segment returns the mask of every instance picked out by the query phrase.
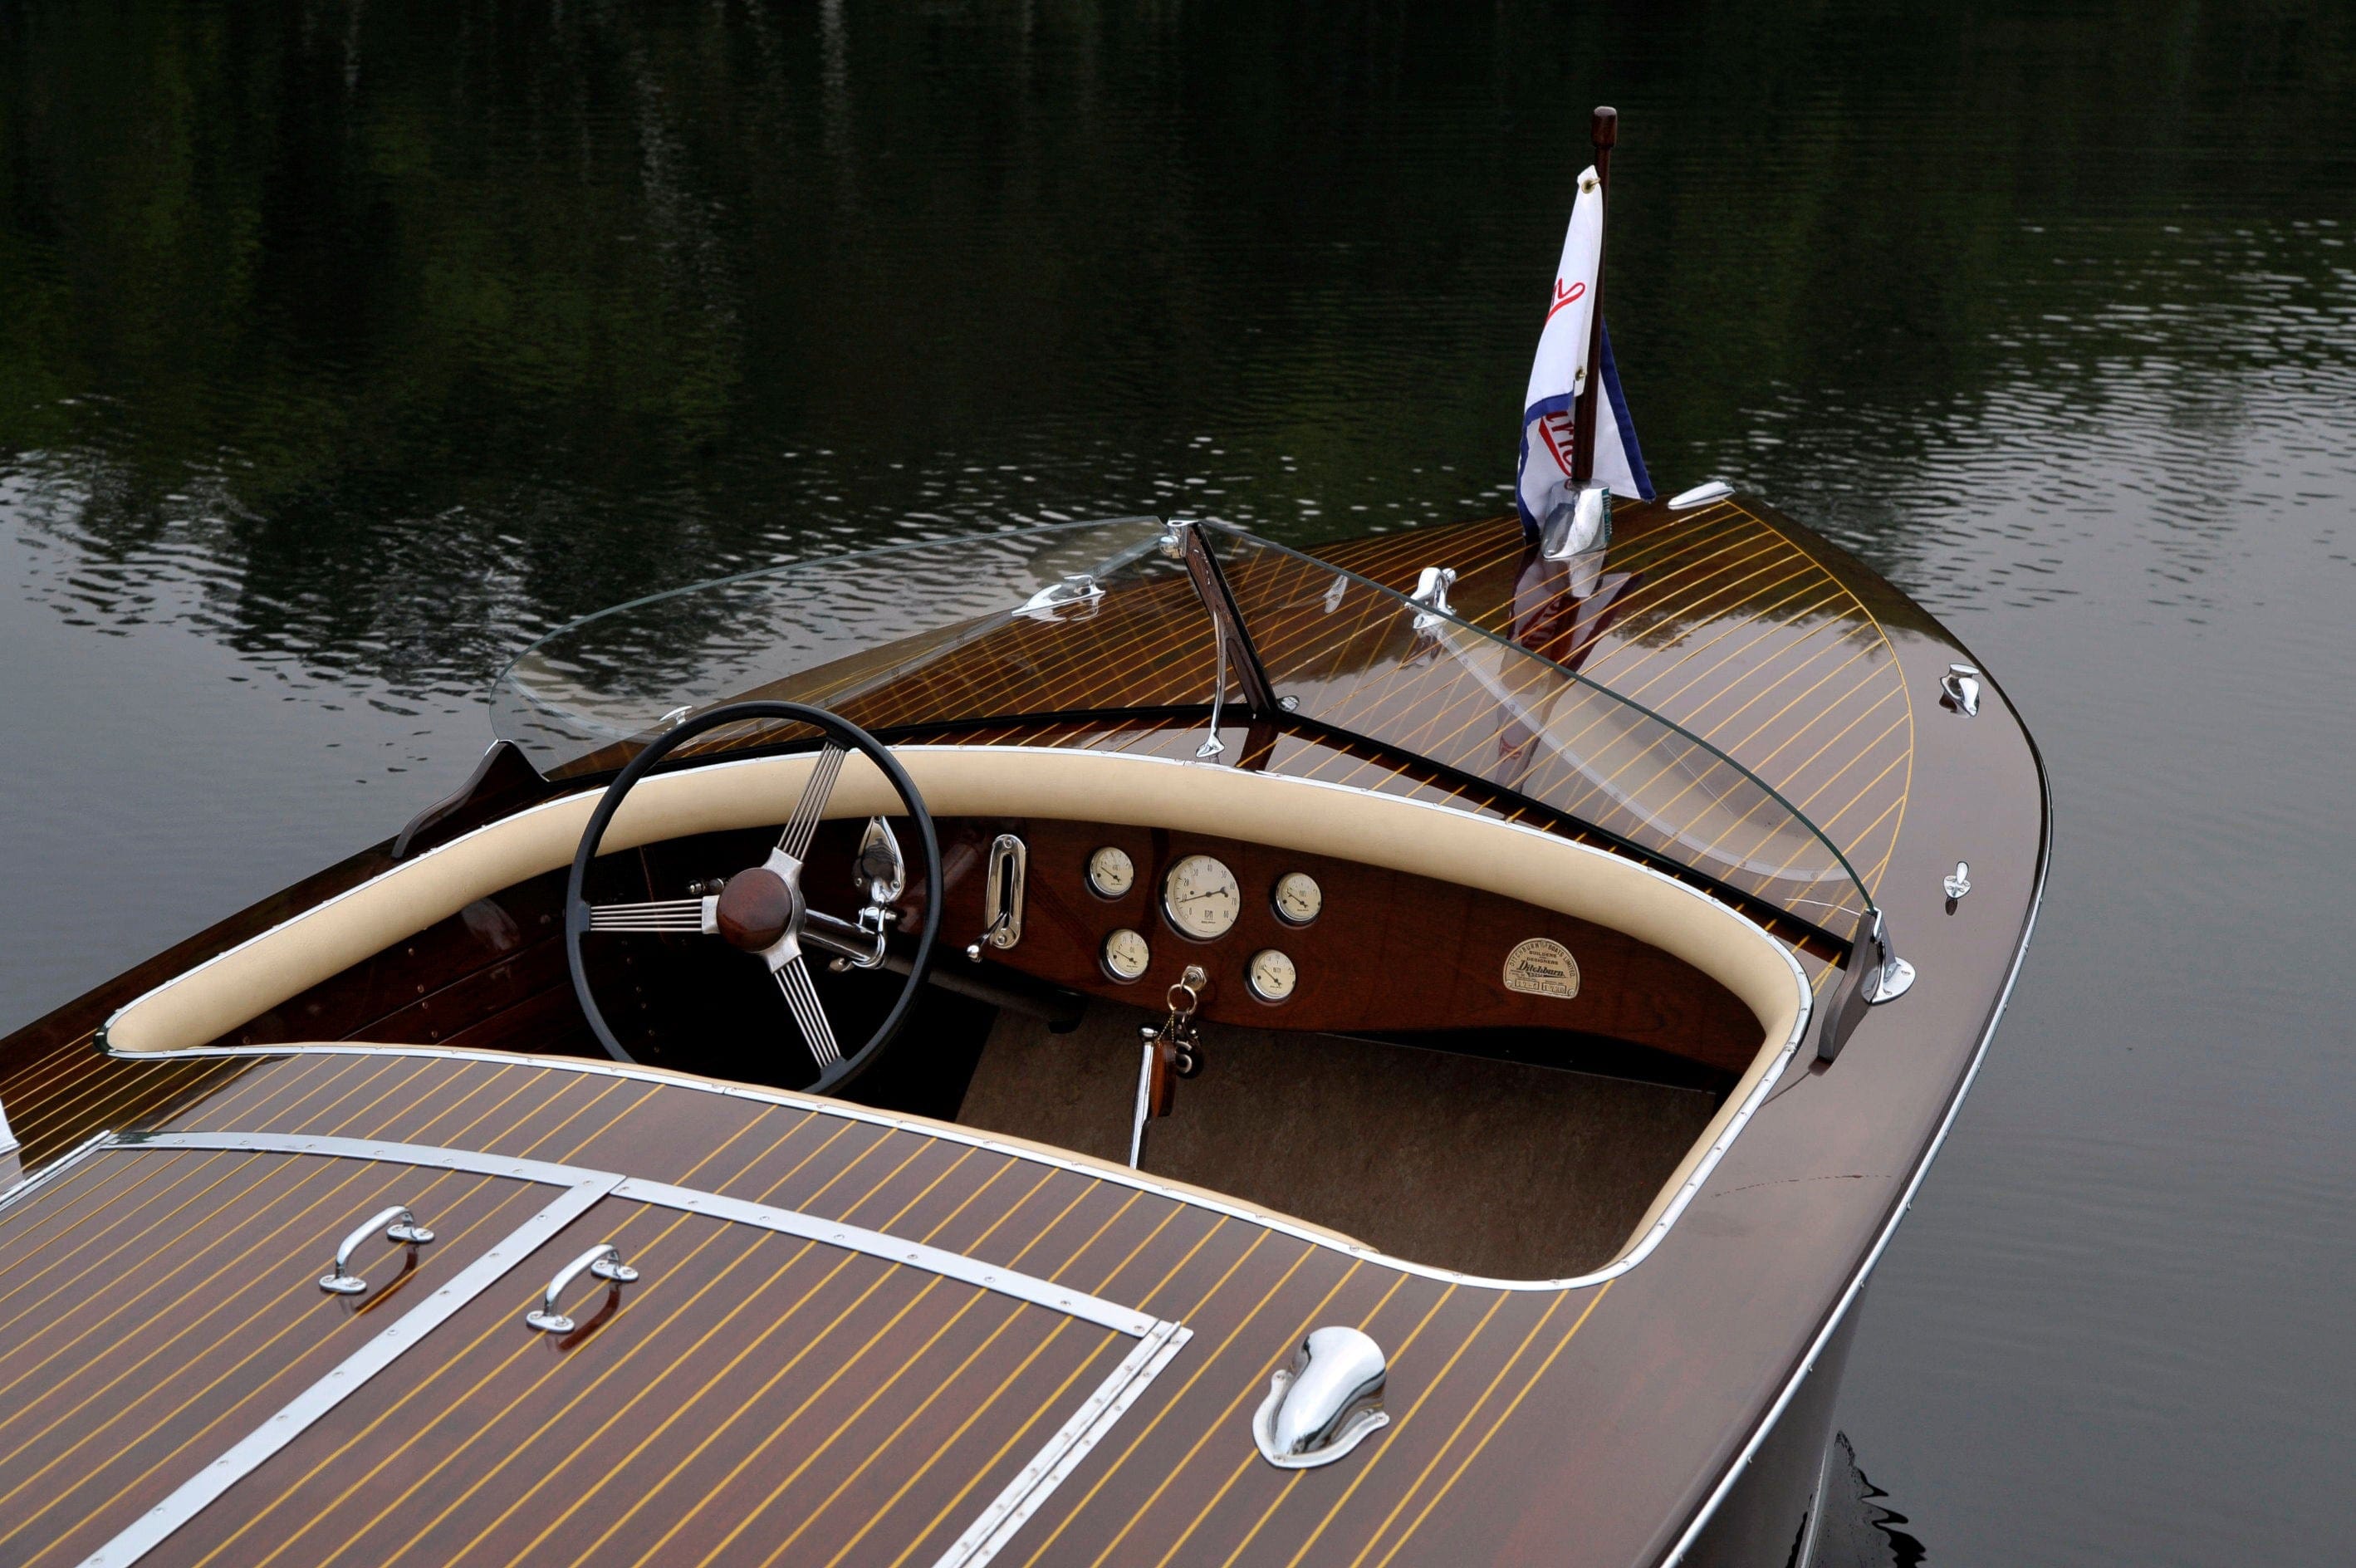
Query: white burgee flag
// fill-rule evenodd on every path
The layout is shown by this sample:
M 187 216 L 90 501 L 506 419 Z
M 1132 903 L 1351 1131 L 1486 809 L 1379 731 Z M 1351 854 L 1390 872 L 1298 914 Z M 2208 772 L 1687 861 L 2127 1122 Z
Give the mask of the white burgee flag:
M 1602 330 L 1593 309 L 1603 235 L 1603 195 L 1596 170 L 1590 166 L 1581 175 L 1547 313 L 1526 390 L 1517 484 L 1517 504 L 1526 532 L 1536 540 L 1552 513 L 1571 504 L 1574 404 L 1584 386 L 1591 332 Z M 1607 333 L 1603 334 L 1592 478 L 1617 494 L 1650 499 L 1654 495 L 1619 382 Z

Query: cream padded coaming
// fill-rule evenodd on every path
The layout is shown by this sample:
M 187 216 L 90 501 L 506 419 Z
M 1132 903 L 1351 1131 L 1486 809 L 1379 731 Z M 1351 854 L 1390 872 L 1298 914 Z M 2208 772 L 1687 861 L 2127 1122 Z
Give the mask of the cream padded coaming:
M 1759 927 L 1691 888 L 1612 854 L 1452 809 L 1225 767 L 1068 749 L 909 746 L 895 752 L 937 816 L 1014 815 L 1153 826 L 1261 843 L 1476 886 L 1621 930 L 1691 963 L 1730 988 L 1759 1018 L 1764 1039 L 1762 1067 L 1789 1037 L 1804 1001 L 1790 959 Z M 355 963 L 503 888 L 569 864 L 597 795 L 594 790 L 552 801 L 479 829 L 307 911 L 132 1003 L 108 1025 L 109 1048 L 124 1053 L 170 1052 L 202 1046 Z M 778 822 L 787 815 L 810 767 L 808 756 L 744 759 L 642 780 L 607 830 L 603 849 L 610 853 L 659 840 Z M 826 814 L 848 818 L 899 811 L 896 796 L 878 768 L 856 756 L 844 768 Z

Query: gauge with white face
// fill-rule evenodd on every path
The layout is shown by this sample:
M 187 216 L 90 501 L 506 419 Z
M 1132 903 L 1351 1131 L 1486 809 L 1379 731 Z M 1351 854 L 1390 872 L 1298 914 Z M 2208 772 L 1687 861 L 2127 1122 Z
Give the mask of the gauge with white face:
M 1105 939 L 1101 950 L 1101 961 L 1108 973 L 1120 982 L 1133 982 L 1144 974 L 1151 961 L 1151 949 L 1146 938 L 1135 930 L 1124 928 L 1114 930 Z
M 1305 926 L 1314 921 L 1322 911 L 1322 888 L 1313 877 L 1303 872 L 1289 872 L 1280 878 L 1273 888 L 1273 905 L 1280 918 L 1291 925 Z
M 1090 889 L 1101 897 L 1117 898 L 1127 894 L 1134 885 L 1135 870 L 1131 856 L 1117 846 L 1107 846 L 1096 850 L 1087 862 L 1087 877 Z
M 1203 854 L 1185 856 L 1171 867 L 1164 883 L 1163 897 L 1165 911 L 1172 924 L 1183 933 L 1198 940 L 1212 940 L 1226 934 L 1234 925 L 1241 910 L 1240 887 L 1233 872 L 1218 859 Z
M 1282 1002 L 1293 994 L 1297 983 L 1297 971 L 1293 961 L 1284 952 L 1275 950 L 1266 950 L 1255 954 L 1250 961 L 1247 972 L 1248 983 L 1255 995 L 1266 1002 Z

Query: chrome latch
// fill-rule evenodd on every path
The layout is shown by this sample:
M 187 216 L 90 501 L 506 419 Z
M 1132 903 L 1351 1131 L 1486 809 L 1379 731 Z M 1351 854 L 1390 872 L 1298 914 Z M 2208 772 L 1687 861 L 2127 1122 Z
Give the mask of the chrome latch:
M 1290 1366 L 1278 1371 L 1251 1426 L 1262 1457 L 1280 1468 L 1301 1469 L 1330 1464 L 1341 1458 L 1389 1421 L 1380 1402 L 1387 1378 L 1387 1363 L 1377 1342 L 1355 1327 L 1328 1326 L 1312 1331 L 1294 1353 Z
M 350 1262 L 356 1251 L 380 1229 L 385 1240 L 406 1246 L 412 1265 L 419 1248 L 435 1240 L 435 1232 L 417 1222 L 411 1208 L 396 1204 L 374 1215 L 344 1238 L 334 1255 L 329 1273 L 318 1281 L 321 1289 L 332 1294 L 359 1295 L 368 1290 L 366 1280 L 351 1272 Z
M 1980 671 L 1972 664 L 1953 662 L 1940 680 L 1942 704 L 1966 716 L 1976 716 L 1979 710 L 1982 689 Z

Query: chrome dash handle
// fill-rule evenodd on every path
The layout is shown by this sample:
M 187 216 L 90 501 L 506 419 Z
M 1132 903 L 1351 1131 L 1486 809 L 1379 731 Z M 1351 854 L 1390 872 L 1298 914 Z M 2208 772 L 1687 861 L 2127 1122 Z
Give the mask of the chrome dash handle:
M 336 1251 L 328 1273 L 317 1282 L 323 1290 L 337 1294 L 359 1294 L 368 1288 L 366 1280 L 351 1273 L 350 1262 L 357 1250 L 380 1230 L 386 1240 L 407 1246 L 413 1259 L 417 1249 L 434 1240 L 435 1232 L 417 1222 L 411 1208 L 396 1204 L 374 1215 L 346 1236 Z
M 559 1272 L 547 1284 L 540 1308 L 526 1314 L 526 1322 L 535 1329 L 561 1335 L 576 1327 L 575 1320 L 557 1310 L 562 1294 L 584 1273 L 617 1286 L 637 1281 L 639 1272 L 623 1263 L 617 1248 L 608 1241 L 589 1249 Z

